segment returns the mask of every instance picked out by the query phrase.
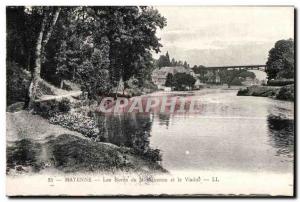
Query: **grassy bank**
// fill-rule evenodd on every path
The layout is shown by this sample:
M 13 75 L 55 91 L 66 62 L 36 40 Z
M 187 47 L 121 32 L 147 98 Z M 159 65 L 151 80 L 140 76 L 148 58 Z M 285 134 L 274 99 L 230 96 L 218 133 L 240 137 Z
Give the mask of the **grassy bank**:
M 244 89 L 240 89 L 237 94 L 239 96 L 253 96 L 264 97 L 268 97 L 280 100 L 293 101 L 294 101 L 294 85 L 292 84 L 293 85 L 279 86 L 262 86 L 256 85 L 248 87 Z
M 157 162 L 149 161 L 144 159 L 140 156 L 135 154 L 132 149 L 124 147 L 119 147 L 109 143 L 95 142 L 85 137 L 81 134 L 56 125 L 51 124 L 45 119 L 37 115 L 33 115 L 26 111 L 19 111 L 21 112 L 11 113 L 7 112 L 7 174 L 19 174 L 25 172 L 38 172 L 52 170 L 59 172 L 85 172 L 90 171 L 113 172 L 141 172 L 145 173 L 166 172 Z

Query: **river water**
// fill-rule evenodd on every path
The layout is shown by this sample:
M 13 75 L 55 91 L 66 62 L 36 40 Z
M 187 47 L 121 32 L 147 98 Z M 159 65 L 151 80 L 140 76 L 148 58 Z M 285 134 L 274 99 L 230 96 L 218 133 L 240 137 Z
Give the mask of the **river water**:
M 196 113 L 162 113 L 158 112 L 146 113 L 127 113 L 115 115 L 111 115 L 105 118 L 106 128 L 106 141 L 122 146 L 127 146 L 132 147 L 137 151 L 146 154 L 150 149 L 159 151 L 161 157 L 160 162 L 163 167 L 169 171 L 193 170 L 210 171 L 264 172 L 281 173 L 293 173 L 294 145 L 294 103 L 267 98 L 259 97 L 252 97 L 236 96 L 238 90 L 212 89 L 206 89 L 198 91 L 185 93 L 183 92 L 159 92 L 149 96 L 163 96 L 192 97 L 197 100 L 197 105 L 201 110 Z

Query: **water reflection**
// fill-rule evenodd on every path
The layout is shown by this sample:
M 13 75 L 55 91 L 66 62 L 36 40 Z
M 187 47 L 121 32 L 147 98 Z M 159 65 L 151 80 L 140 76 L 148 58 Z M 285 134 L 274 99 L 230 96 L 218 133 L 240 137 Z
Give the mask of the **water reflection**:
M 132 148 L 134 152 L 140 155 L 143 157 L 153 161 L 160 161 L 161 159 L 160 151 L 157 149 L 152 149 L 150 146 L 150 141 L 149 141 L 153 118 L 150 113 L 132 113 L 110 114 L 102 114 L 98 113 L 98 121 L 99 127 L 103 132 L 102 141 L 109 142 L 115 144 L 119 146 L 123 146 Z
M 154 110 L 150 113 L 141 113 L 99 114 L 98 123 L 103 135 L 102 140 L 121 146 L 131 147 L 136 152 L 145 157 L 149 157 L 156 160 L 161 160 L 162 166 L 169 171 L 186 169 L 201 170 L 223 170 L 254 171 L 291 172 L 293 168 L 294 129 L 293 112 L 293 103 L 279 101 L 267 98 L 257 97 L 240 97 L 236 96 L 236 91 L 228 90 L 209 90 L 205 91 L 200 91 L 192 95 L 198 102 L 197 106 L 200 112 L 194 113 L 168 113 L 168 110 L 162 114 Z M 190 95 L 179 95 L 175 93 L 171 93 L 170 97 L 178 96 L 185 97 Z
M 163 126 L 164 125 L 165 125 L 167 129 L 170 123 L 170 113 L 159 113 L 158 116 L 159 120 L 159 124 Z
M 270 137 L 271 143 L 273 147 L 277 148 L 277 155 L 284 155 L 288 157 L 293 157 L 294 143 L 294 120 L 290 119 L 283 119 L 282 117 L 273 115 L 269 115 L 267 119 L 269 132 L 267 133 Z

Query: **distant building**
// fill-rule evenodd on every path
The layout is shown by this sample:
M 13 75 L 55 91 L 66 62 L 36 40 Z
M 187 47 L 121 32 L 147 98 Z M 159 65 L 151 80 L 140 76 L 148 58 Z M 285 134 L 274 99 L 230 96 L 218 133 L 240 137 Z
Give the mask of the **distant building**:
M 254 85 L 258 85 L 261 84 L 259 80 L 255 78 L 254 79 L 250 77 L 246 77 L 244 80 L 243 82 L 242 80 L 242 84 L 248 86 Z M 239 78 L 242 79 L 244 78 Z
M 177 73 L 184 73 L 189 74 L 193 76 L 195 76 L 194 71 L 193 73 L 192 69 L 181 66 L 176 66 L 174 67 L 162 67 L 159 69 L 155 69 L 152 73 L 152 79 L 153 83 L 157 85 L 159 89 L 164 89 L 165 84 L 167 76 L 169 73 L 173 75 Z
M 201 83 L 200 79 L 197 79 L 194 85 L 195 90 L 196 89 L 200 89 L 204 86 L 206 85 L 203 83 Z

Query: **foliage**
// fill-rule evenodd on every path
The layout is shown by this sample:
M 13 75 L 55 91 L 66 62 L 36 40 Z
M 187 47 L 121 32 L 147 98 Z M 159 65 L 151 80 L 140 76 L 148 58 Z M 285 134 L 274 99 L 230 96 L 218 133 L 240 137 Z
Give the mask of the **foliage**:
M 266 70 L 268 77 L 269 80 L 277 78 L 294 78 L 294 62 L 295 64 L 294 57 L 294 41 L 293 39 L 289 39 L 287 40 L 280 40 L 276 42 L 274 47 L 269 51 L 269 55 L 268 60 L 266 64 L 267 66 Z
M 219 72 L 220 78 L 220 82 L 228 84 L 228 86 L 233 85 L 242 85 L 242 80 L 248 77 L 249 77 L 253 79 L 256 77 L 254 73 L 246 70 L 223 70 Z
M 49 118 L 52 117 L 58 113 L 65 113 L 69 111 L 70 109 L 70 101 L 66 98 L 64 98 L 60 101 L 54 100 L 50 100 L 38 102 L 37 101 L 34 105 L 34 113 L 38 114 L 45 118 Z
M 194 65 L 192 68 L 195 74 L 201 74 L 206 73 L 205 66 L 201 65 L 197 66 L 198 65 Z
M 241 71 L 238 76 L 243 78 L 247 78 L 248 77 L 252 79 L 255 79 L 256 77 L 255 73 L 245 70 L 241 70 Z
M 16 142 L 15 141 L 15 145 L 7 147 L 7 167 L 10 168 L 16 168 L 18 171 L 18 168 L 20 169 L 19 171 L 22 171 L 22 167 L 19 167 L 21 165 L 24 166 L 30 166 L 35 165 L 35 169 L 37 169 L 38 170 L 40 166 L 37 163 L 38 160 L 37 157 L 40 153 L 42 149 L 41 145 L 42 144 L 33 142 L 29 139 L 23 139 Z
M 230 85 L 238 85 L 236 86 L 241 85 L 242 85 L 241 80 L 238 78 L 237 77 L 233 78 L 233 79 L 230 83 Z
M 19 64 L 24 69 L 30 70 L 33 64 L 34 56 L 34 47 L 33 47 L 36 42 L 36 40 L 41 21 L 40 13 L 37 9 L 29 11 L 23 6 L 6 6 L 6 17 L 7 33 L 6 37 L 7 45 L 7 61 L 13 61 Z M 7 65 L 7 70 L 9 67 Z
M 187 68 L 191 67 L 190 66 L 186 61 L 182 62 L 184 61 L 178 60 L 178 61 L 173 58 L 172 59 L 170 65 L 171 66 L 175 67 L 176 66 L 183 66 Z
M 110 82 L 108 70 L 99 68 L 98 66 L 94 66 L 91 62 L 87 61 L 85 61 L 79 68 L 77 74 L 78 75 L 77 80 L 80 85 L 82 90 L 88 93 L 89 98 L 91 99 L 95 98 L 99 95 L 107 93 L 111 87 Z
M 58 104 L 58 108 L 60 112 L 69 112 L 70 110 L 70 100 L 67 98 L 63 98 Z
M 169 73 L 168 74 L 166 78 L 165 86 L 168 87 L 172 87 L 174 85 L 173 82 L 173 74 Z
M 267 85 L 272 86 L 283 86 L 291 84 L 294 84 L 295 83 L 294 79 L 277 79 L 275 80 L 268 80 Z
M 7 105 L 14 104 L 12 103 L 19 102 L 25 102 L 28 97 L 28 91 L 30 83 L 30 74 L 23 69 L 22 68 L 22 67 L 17 64 L 13 62 L 7 62 L 7 73 L 6 71 L 7 77 L 6 87 L 7 95 Z
M 91 98 L 98 93 L 109 93 L 118 83 L 121 78 L 126 81 L 135 76 L 139 81 L 139 86 L 143 86 L 144 78 L 149 78 L 154 67 L 152 52 L 159 52 L 161 45 L 156 35 L 157 29 L 162 29 L 166 24 L 166 20 L 157 10 L 152 7 L 142 6 L 94 6 L 60 7 L 60 12 L 56 23 L 51 26 L 51 20 L 54 16 L 54 12 L 58 7 L 41 6 L 39 7 L 34 6 L 30 7 L 7 7 L 7 34 L 8 47 L 7 58 L 21 63 L 22 67 L 32 70 L 35 65 L 36 58 L 35 54 L 37 37 L 42 33 L 41 28 L 45 25 L 45 33 L 51 31 L 50 43 L 44 43 L 46 36 L 43 37 L 41 51 L 41 77 L 53 84 L 58 85 L 65 79 L 78 82 L 83 85 L 84 78 L 90 77 L 90 79 L 86 80 L 83 89 L 88 91 Z M 103 85 L 104 82 L 110 85 Z M 100 78 L 101 81 L 95 81 Z
M 157 66 L 160 67 L 164 67 L 169 66 L 171 65 L 169 55 L 167 51 L 166 55 L 160 55 L 159 59 L 157 61 Z
M 159 68 L 161 67 L 172 66 L 170 67 L 182 66 L 188 68 L 190 68 L 190 66 L 187 62 L 187 61 L 182 62 L 184 61 L 178 60 L 178 61 L 173 58 L 172 58 L 171 62 L 170 59 L 169 54 L 167 51 L 166 55 L 160 55 L 159 59 L 156 62 L 156 63 Z
M 277 95 L 276 96 L 277 99 L 282 100 L 294 101 L 295 98 L 294 93 L 294 85 L 289 85 L 281 87 Z
M 192 88 L 194 85 L 196 81 L 194 77 L 188 74 L 184 73 L 176 73 L 173 78 L 173 80 L 174 86 L 176 90 L 185 90 L 186 88 L 187 87 Z
M 49 119 L 50 123 L 63 126 L 64 127 L 69 129 L 80 133 L 87 137 L 97 140 L 100 138 L 99 135 L 99 130 L 96 122 L 93 118 L 86 116 L 85 116 L 80 113 L 57 113 Z

